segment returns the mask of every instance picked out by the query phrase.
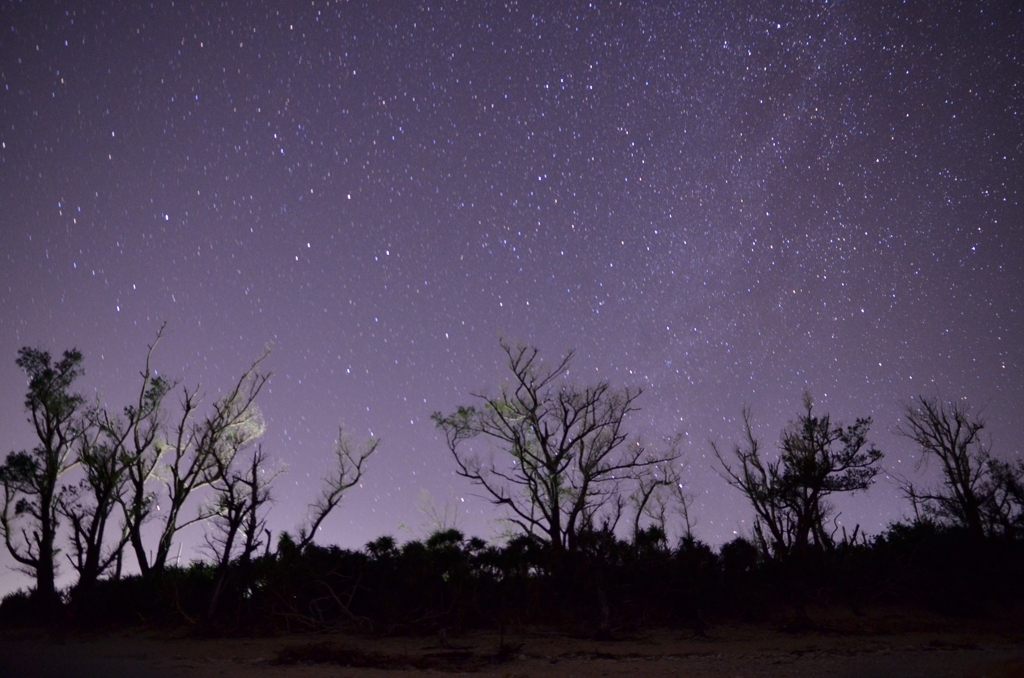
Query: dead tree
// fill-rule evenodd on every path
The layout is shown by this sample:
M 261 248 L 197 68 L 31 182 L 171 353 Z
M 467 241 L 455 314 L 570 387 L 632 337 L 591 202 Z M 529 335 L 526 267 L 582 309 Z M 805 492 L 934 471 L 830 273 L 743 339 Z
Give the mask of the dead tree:
M 123 417 L 108 417 L 104 423 L 107 436 L 117 443 L 119 456 L 123 463 L 125 488 L 118 498 L 124 521 L 122 529 L 134 552 L 142 574 L 148 577 L 150 568 L 142 533 L 143 526 L 150 518 L 156 503 L 156 495 L 150 486 L 165 447 L 160 441 L 165 434 L 164 423 L 164 400 L 176 385 L 155 373 L 152 367 L 152 356 L 163 335 L 163 325 L 158 332 L 156 339 L 148 348 L 144 367 L 140 374 L 142 378 L 136 402 L 124 408 Z M 119 575 L 121 560 L 119 556 L 115 576 Z
M 194 418 L 199 403 L 198 386 L 195 390 L 182 389 L 181 410 L 168 442 L 158 446 L 157 454 L 166 458 L 161 469 L 166 511 L 160 507 L 159 532 L 156 554 L 148 565 L 149 570 L 158 573 L 164 570 L 175 536 L 182 529 L 203 519 L 201 514 L 193 518 L 182 518 L 181 513 L 186 501 L 197 490 L 220 480 L 221 469 L 230 467 L 233 456 L 246 444 L 262 435 L 264 428 L 262 418 L 255 404 L 256 398 L 270 376 L 259 372 L 259 366 L 268 354 L 264 353 L 242 375 L 229 391 L 212 405 L 212 412 L 197 422 Z M 146 558 L 146 553 L 138 554 L 141 568 Z
M 71 528 L 71 553 L 67 556 L 79 576 L 74 588 L 77 593 L 85 593 L 92 589 L 100 577 L 119 561 L 129 535 L 123 529 L 119 531 L 113 545 L 108 544 L 108 527 L 125 487 L 125 464 L 120 452 L 121 441 L 108 437 L 107 414 L 95 406 L 88 415 L 89 424 L 85 428 L 79 442 L 77 460 L 84 476 L 76 486 L 69 487 L 61 499 L 59 512 L 67 518 Z
M 210 529 L 206 532 L 205 541 L 215 561 L 215 585 L 207 610 L 207 616 L 213 618 L 228 577 L 231 561 L 236 560 L 247 566 L 256 550 L 263 545 L 260 539 L 264 533 L 266 516 L 265 509 L 271 499 L 270 486 L 277 475 L 266 468 L 267 461 L 261 445 L 254 450 L 245 467 L 237 468 L 237 453 L 218 457 L 218 478 L 212 485 L 214 496 L 212 501 L 202 514 L 209 520 Z
M 932 459 L 938 461 L 943 479 L 938 487 L 928 488 L 905 479 L 900 480 L 901 489 L 913 505 L 918 515 L 964 528 L 972 535 L 999 534 L 1014 536 L 1024 527 L 1024 465 L 1011 465 L 992 456 L 989 443 L 981 437 L 986 423 L 978 416 L 972 415 L 968 406 L 958 403 L 944 403 L 937 399 L 919 397 L 916 404 L 909 403 L 904 406 L 904 420 L 896 429 L 897 433 L 915 442 L 922 453 L 917 466 L 918 470 Z
M 299 553 L 312 542 L 322 523 L 341 501 L 345 493 L 360 482 L 364 471 L 364 464 L 377 449 L 380 443 L 380 439 L 370 439 L 359 449 L 355 449 L 343 429 L 339 427 L 339 433 L 334 452 L 334 464 L 324 479 L 320 495 L 309 507 L 308 524 L 300 527 L 296 547 Z
M 694 499 L 685 488 L 679 464 L 673 463 L 660 467 L 656 467 L 640 477 L 637 488 L 632 497 L 634 507 L 633 524 L 634 541 L 641 532 L 645 518 L 667 541 L 670 533 L 670 514 L 675 513 L 681 521 L 682 527 L 680 538 L 684 540 L 693 538 L 694 521 L 691 512 Z M 675 440 L 671 449 L 675 449 Z
M 650 454 L 639 440 L 628 441 L 625 423 L 642 391 L 628 387 L 616 389 L 605 381 L 582 387 L 566 379 L 573 353 L 568 353 L 554 368 L 541 365 L 537 349 L 501 343 L 512 379 L 495 397 L 475 395 L 481 406 L 467 405 L 448 415 L 433 413 L 434 422 L 445 434 L 459 474 L 484 489 L 492 502 L 509 510 L 509 520 L 527 534 L 540 535 L 557 551 L 576 550 L 578 533 L 602 518 L 607 524 L 622 511 L 624 486 L 633 486 L 648 467 L 670 465 L 675 456 Z M 496 444 L 499 453 L 485 457 L 466 447 L 468 442 L 480 438 Z

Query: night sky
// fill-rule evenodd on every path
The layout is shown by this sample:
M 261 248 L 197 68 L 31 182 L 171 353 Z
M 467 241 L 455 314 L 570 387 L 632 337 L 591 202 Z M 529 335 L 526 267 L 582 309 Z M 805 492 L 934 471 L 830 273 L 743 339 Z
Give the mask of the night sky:
M 259 400 L 268 427 L 262 445 L 283 472 L 276 486 L 273 530 L 296 528 L 316 492 L 341 422 L 355 439 L 384 439 L 364 481 L 326 523 L 318 541 L 356 548 L 381 534 L 420 539 L 433 527 L 427 507 L 452 511 L 465 532 L 492 538 L 503 529 L 490 505 L 461 478 L 429 414 L 450 410 L 503 379 L 500 337 L 534 344 L 551 362 L 575 348 L 574 378 L 644 388 L 631 429 L 651 443 L 680 432 L 699 538 L 715 545 L 750 530 L 751 510 L 717 473 L 708 440 L 728 446 L 740 433 L 740 407 L 750 405 L 761 441 L 770 449 L 810 388 L 820 409 L 845 422 L 868 415 L 889 472 L 913 473 L 914 447 L 893 435 L 902 402 L 919 393 L 966 401 L 984 412 L 997 456 L 1019 458 L 1024 431 L 1022 290 L 1024 286 L 1024 16 L 1017 3 L 737 3 L 313 2 L 157 3 L 142 11 L 133 3 L 5 2 L 0 19 L 0 453 L 34 444 L 22 405 L 26 381 L 13 360 L 26 344 L 57 352 L 76 345 L 86 356 L 81 391 L 119 410 L 132 399 L 149 342 L 168 323 L 153 366 L 185 385 L 202 384 L 209 404 L 270 344 L 271 383 Z M 909 511 L 891 480 L 881 476 L 869 493 L 839 502 L 841 523 L 876 533 Z M 3 553 L 0 590 L 27 584 Z M 183 535 L 186 558 L 203 531 L 193 527 Z

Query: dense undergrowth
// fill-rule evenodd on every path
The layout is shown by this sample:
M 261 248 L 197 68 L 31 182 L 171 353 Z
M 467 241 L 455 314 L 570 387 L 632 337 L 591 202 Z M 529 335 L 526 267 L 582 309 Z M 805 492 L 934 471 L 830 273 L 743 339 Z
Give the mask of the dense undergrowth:
M 751 543 L 739 538 L 716 551 L 697 540 L 687 539 L 671 549 L 657 530 L 643 531 L 631 543 L 606 532 L 587 533 L 575 553 L 555 553 L 525 536 L 498 547 L 451 530 L 402 545 L 385 536 L 358 551 L 311 545 L 300 551 L 285 537 L 276 552 L 248 562 L 232 562 L 215 610 L 209 606 L 217 580 L 215 568 L 204 562 L 166 570 L 157 578 L 134 576 L 99 581 L 91 591 L 66 591 L 59 607 L 42 618 L 28 592 L 10 594 L 0 605 L 0 623 L 10 628 L 45 623 L 72 629 L 105 629 L 139 627 L 188 628 L 215 634 L 263 634 L 340 629 L 376 634 L 412 634 L 512 628 L 532 624 L 554 625 L 601 638 L 649 626 L 677 626 L 701 632 L 709 622 L 728 620 L 765 621 L 799 617 L 808 605 L 848 605 L 855 611 L 869 605 L 906 606 L 952 616 L 985 616 L 1024 598 L 1024 541 L 975 538 L 961 530 L 918 524 L 896 524 L 877 538 L 811 554 L 803 562 L 766 560 Z

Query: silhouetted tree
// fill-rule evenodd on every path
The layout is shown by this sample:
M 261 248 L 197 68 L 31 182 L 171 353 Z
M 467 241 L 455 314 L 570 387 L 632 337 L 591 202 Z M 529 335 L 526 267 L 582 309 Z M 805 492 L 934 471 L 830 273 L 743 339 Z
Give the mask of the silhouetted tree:
M 637 487 L 632 496 L 633 510 L 634 508 L 632 531 L 634 538 L 643 530 L 642 524 L 645 518 L 652 523 L 647 529 L 655 529 L 667 540 L 670 531 L 669 527 L 670 513 L 676 512 L 682 521 L 681 539 L 692 538 L 694 522 L 690 512 L 693 502 L 692 496 L 685 490 L 680 467 L 675 463 L 668 463 L 663 465 L 649 468 L 638 477 Z M 671 449 L 676 449 L 677 440 L 672 440 Z
M 241 551 L 238 558 L 243 564 L 248 564 L 258 549 L 265 547 L 269 553 L 270 532 L 266 527 L 267 514 L 264 507 L 272 501 L 270 487 L 280 472 L 266 469 L 266 461 L 260 446 L 256 451 L 250 461 L 247 473 L 240 478 L 243 495 L 246 499 L 244 513 L 241 523 Z
M 210 527 L 205 537 L 206 544 L 213 556 L 215 568 L 215 585 L 207 610 L 207 617 L 213 617 L 226 582 L 231 562 L 236 558 L 245 564 L 249 563 L 253 554 L 263 544 L 262 539 L 265 527 L 265 506 L 270 500 L 270 485 L 277 474 L 267 472 L 265 456 L 260 445 L 253 452 L 244 468 L 237 468 L 237 454 L 217 456 L 218 478 L 211 484 L 214 494 L 212 502 L 202 514 L 209 518 Z
M 107 417 L 100 407 L 93 407 L 87 415 L 88 424 L 83 427 L 83 434 L 79 437 L 77 461 L 84 474 L 78 484 L 67 488 L 60 501 L 60 511 L 68 520 L 71 526 L 71 553 L 68 557 L 79 576 L 75 586 L 76 593 L 91 590 L 99 577 L 118 561 L 128 538 L 127 530 L 121 529 L 113 546 L 107 544 L 107 527 L 125 486 L 125 462 L 119 453 L 121 441 L 108 437 Z
M 81 412 L 83 397 L 71 392 L 72 383 L 83 373 L 81 352 L 73 349 L 64 352 L 61 360 L 54 363 L 48 352 L 24 346 L 18 351 L 17 365 L 25 371 L 29 380 L 25 406 L 38 441 L 31 451 L 10 452 L 0 470 L 0 482 L 4 492 L 0 526 L 8 551 L 25 572 L 36 579 L 35 598 L 46 609 L 55 602 L 56 540 L 62 490 L 58 480 L 74 463 L 74 446 L 82 436 L 83 426 Z M 22 520 L 27 526 L 16 526 Z
M 232 458 L 240 449 L 263 433 L 263 422 L 254 401 L 270 376 L 259 372 L 259 366 L 268 354 L 264 353 L 241 376 L 225 395 L 213 404 L 211 413 L 199 421 L 194 420 L 199 402 L 198 389 L 182 389 L 181 411 L 169 435 L 155 442 L 156 458 L 167 457 L 161 468 L 166 510 L 161 509 L 157 550 L 150 563 L 144 550 L 136 553 L 142 573 L 163 572 L 175 536 L 182 528 L 204 519 L 202 513 L 191 519 L 182 519 L 181 510 L 192 493 L 219 480 L 223 469 L 230 467 Z M 153 499 L 144 495 L 142 504 Z
M 127 406 L 120 417 L 104 413 L 102 424 L 103 431 L 115 448 L 123 466 L 124 489 L 118 496 L 117 500 L 121 507 L 124 522 L 122 526 L 125 537 L 131 545 L 143 577 L 151 573 L 142 536 L 142 525 L 151 517 L 158 498 L 150 486 L 166 447 L 166 440 L 164 401 L 176 384 L 156 374 L 153 368 L 153 354 L 164 335 L 164 325 L 157 333 L 157 338 L 148 348 L 145 355 L 145 364 L 139 374 L 142 378 L 134 404 Z M 116 574 L 120 575 L 123 549 L 118 554 Z
M 365 442 L 360 449 L 356 449 L 345 433 L 343 428 L 339 428 L 339 433 L 334 452 L 334 465 L 324 479 L 320 495 L 309 507 L 308 525 L 302 526 L 299 531 L 299 540 L 296 546 L 300 552 L 312 542 L 321 524 L 340 502 L 347 491 L 358 484 L 362 478 L 364 464 L 380 445 L 380 439 L 371 439 Z
M 972 414 L 966 404 L 945 402 L 921 396 L 915 403 L 907 403 L 904 408 L 904 421 L 896 429 L 897 433 L 915 442 L 921 451 L 918 469 L 932 459 L 939 461 L 942 473 L 941 485 L 936 488 L 925 488 L 906 479 L 901 480 L 901 489 L 911 501 L 917 513 L 938 521 L 960 526 L 975 536 L 1002 533 L 1013 536 L 1024 527 L 1024 497 L 1021 490 L 1024 478 L 1024 464 L 1015 466 L 992 457 L 989 444 L 981 438 L 985 423 L 980 417 Z
M 733 448 L 738 467 L 731 466 L 714 443 L 712 449 L 722 465 L 727 482 L 745 494 L 756 512 L 755 536 L 765 554 L 781 558 L 802 556 L 811 549 L 830 548 L 833 544 L 832 533 L 825 524 L 835 509 L 827 499 L 831 494 L 867 490 L 878 471 L 882 453 L 865 440 L 871 423 L 869 418 L 859 419 L 849 427 L 833 424 L 829 415 L 814 416 L 811 394 L 804 394 L 804 413 L 782 432 L 779 457 L 773 461 L 765 459 L 752 432 L 749 409 L 742 412 L 746 442 Z
M 124 470 L 125 489 L 118 497 L 124 520 L 123 530 L 133 549 L 142 574 L 148 576 L 150 568 L 142 533 L 143 525 L 149 520 L 157 499 L 150 485 L 165 448 L 162 436 L 164 432 L 164 399 L 176 385 L 156 374 L 151 365 L 153 353 L 163 335 L 164 325 L 158 331 L 156 339 L 148 348 L 144 367 L 140 374 L 142 378 L 136 402 L 124 408 L 123 417 L 107 417 L 104 422 L 104 429 L 109 439 L 115 442 Z M 119 551 L 117 563 L 117 574 L 119 574 L 121 561 Z
M 990 459 L 989 464 L 992 481 L 992 494 L 986 505 L 987 521 L 993 533 L 999 533 L 1012 539 L 1021 538 L 1024 534 L 1024 461 L 1019 460 L 1014 464 L 996 459 Z
M 528 534 L 541 533 L 555 550 L 575 550 L 579 531 L 593 526 L 599 513 L 611 506 L 617 516 L 624 503 L 622 492 L 624 483 L 634 483 L 646 468 L 670 464 L 676 456 L 651 454 L 637 441 L 627 443 L 625 423 L 642 391 L 630 388 L 615 389 L 603 381 L 591 386 L 580 386 L 566 380 L 572 351 L 551 369 L 541 364 L 536 349 L 501 342 L 512 380 L 496 397 L 476 396 L 482 406 L 464 406 L 447 416 L 435 411 L 432 417 L 439 429 L 443 430 L 460 475 L 485 489 L 494 504 L 510 509 L 510 520 Z M 502 457 L 485 460 L 478 454 L 465 449 L 464 442 L 480 437 L 492 441 L 501 449 Z
M 125 537 L 131 544 L 143 575 L 163 571 L 176 533 L 188 525 L 213 517 L 220 518 L 226 508 L 216 503 L 225 499 L 220 491 L 212 504 L 217 510 L 199 512 L 194 518 L 182 519 L 181 509 L 196 490 L 212 485 L 223 492 L 225 482 L 229 482 L 233 492 L 246 492 L 245 476 L 233 468 L 235 455 L 263 432 L 263 423 L 254 401 L 270 376 L 258 371 L 268 352 L 253 362 L 227 393 L 212 406 L 212 412 L 200 421 L 196 419 L 200 403 L 199 388 L 181 390 L 180 411 L 172 424 L 168 425 L 164 401 L 175 385 L 152 370 L 152 355 L 165 330 L 161 327 L 154 342 L 149 346 L 136 403 L 125 408 L 122 416 L 105 418 L 102 427 L 123 465 L 124 489 L 117 497 L 123 511 Z M 257 502 L 257 512 L 243 510 L 231 539 L 232 550 L 239 528 L 243 533 L 244 553 L 251 554 L 262 537 L 263 520 L 256 515 L 266 499 Z M 143 526 L 158 515 L 160 524 L 156 555 L 146 548 L 143 536 Z M 253 458 L 261 464 L 265 459 L 260 451 Z M 259 486 L 255 496 L 263 497 L 266 488 Z M 237 511 L 237 496 L 227 501 Z M 153 485 L 163 483 L 163 492 L 155 490 Z M 167 509 L 157 503 L 161 498 Z

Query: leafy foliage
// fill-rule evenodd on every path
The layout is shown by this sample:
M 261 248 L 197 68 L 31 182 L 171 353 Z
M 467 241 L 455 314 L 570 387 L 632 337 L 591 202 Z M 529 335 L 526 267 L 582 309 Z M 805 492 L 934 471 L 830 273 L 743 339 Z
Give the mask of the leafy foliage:
M 82 373 L 82 354 L 74 349 L 65 352 L 59 361 L 54 362 L 48 352 L 28 347 L 19 350 L 17 362 L 29 378 L 25 405 L 38 442 L 30 451 L 11 452 L 0 469 L 0 484 L 3 490 L 3 505 L 0 514 L 0 531 L 10 554 L 36 582 L 35 596 L 43 607 L 53 606 L 56 598 L 54 583 L 57 565 L 55 559 L 58 552 L 55 545 L 59 523 L 59 511 L 65 490 L 59 483 L 61 476 L 74 464 L 73 449 L 83 434 L 81 411 L 84 401 L 82 396 L 71 391 L 72 384 Z

